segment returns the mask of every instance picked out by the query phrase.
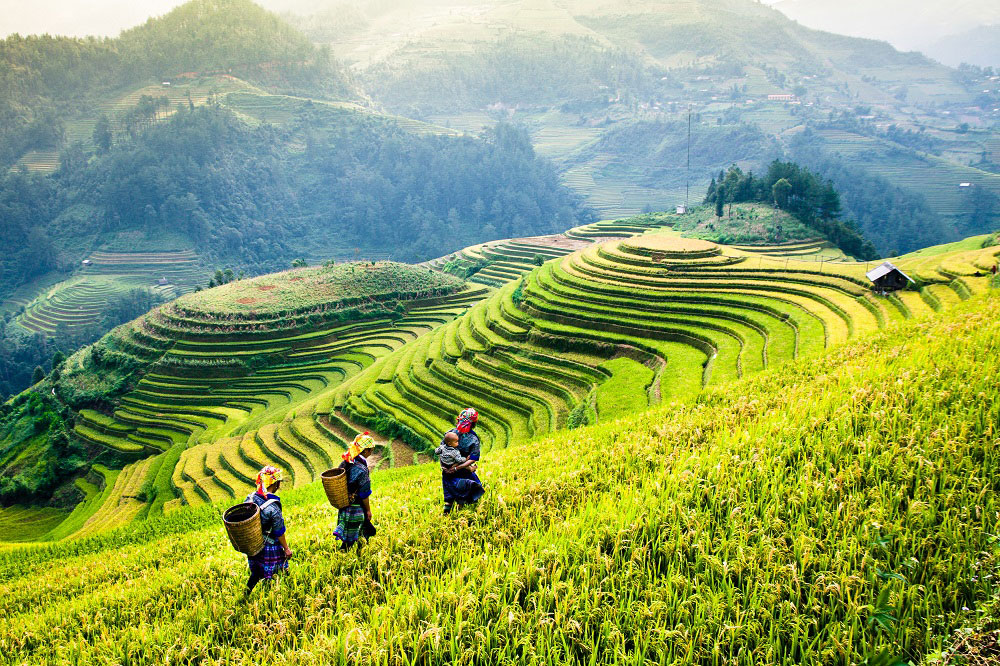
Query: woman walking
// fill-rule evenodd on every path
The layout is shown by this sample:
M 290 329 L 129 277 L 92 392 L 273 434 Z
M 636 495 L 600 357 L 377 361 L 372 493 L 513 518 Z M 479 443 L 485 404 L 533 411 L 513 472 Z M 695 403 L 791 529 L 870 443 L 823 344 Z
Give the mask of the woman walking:
M 455 428 L 450 431 L 458 436 L 457 448 L 465 462 L 453 467 L 442 470 L 442 482 L 444 498 L 444 515 L 449 514 L 456 503 L 462 505 L 475 503 L 481 498 L 485 491 L 476 471 L 481 451 L 481 443 L 475 429 L 479 416 L 475 409 L 467 408 L 458 417 Z
M 248 557 L 250 576 L 245 589 L 249 593 L 262 580 L 272 580 L 275 574 L 288 569 L 287 559 L 293 554 L 287 543 L 280 499 L 277 494 L 280 488 L 283 475 L 281 470 L 272 466 L 265 466 L 259 473 L 256 479 L 256 490 L 247 497 L 246 501 L 254 503 L 259 507 L 262 531 L 264 535 L 264 547 L 258 554 Z
M 341 541 L 341 549 L 347 551 L 357 543 L 365 527 L 365 537 L 372 532 L 371 522 L 372 516 L 369 500 L 371 494 L 370 475 L 367 459 L 374 450 L 375 442 L 368 432 L 357 436 L 344 454 L 340 467 L 346 470 L 350 506 L 338 511 L 338 523 L 333 536 Z

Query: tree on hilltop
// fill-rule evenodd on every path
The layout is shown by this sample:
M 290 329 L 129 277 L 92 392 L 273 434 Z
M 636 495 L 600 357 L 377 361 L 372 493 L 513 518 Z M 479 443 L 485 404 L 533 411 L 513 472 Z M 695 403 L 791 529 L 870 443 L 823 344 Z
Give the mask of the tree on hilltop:
M 725 204 L 752 202 L 771 204 L 789 213 L 824 236 L 839 247 L 847 254 L 863 260 L 873 259 L 879 256 L 874 246 L 862 234 L 855 222 L 839 220 L 842 209 L 839 195 L 831 182 L 822 180 L 808 169 L 795 163 L 776 160 L 769 165 L 766 176 L 756 177 L 752 172 L 745 173 L 735 165 L 719 176 L 710 187 L 705 201 L 714 203 L 717 215 L 721 217 Z
M 772 187 L 772 198 L 775 206 L 781 209 L 786 209 L 793 189 L 791 184 L 786 178 L 780 178 Z

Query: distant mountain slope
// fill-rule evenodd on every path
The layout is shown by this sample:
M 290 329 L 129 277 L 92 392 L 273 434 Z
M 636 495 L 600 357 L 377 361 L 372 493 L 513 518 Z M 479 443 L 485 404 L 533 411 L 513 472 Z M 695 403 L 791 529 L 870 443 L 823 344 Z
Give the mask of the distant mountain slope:
M 564 86 L 588 80 L 592 88 L 587 94 L 647 99 L 653 90 L 678 86 L 676 70 L 698 68 L 703 75 L 718 67 L 735 74 L 744 66 L 753 65 L 772 70 L 777 93 L 782 87 L 781 77 L 811 76 L 843 81 L 875 68 L 901 67 L 953 90 L 947 71 L 922 57 L 900 53 L 885 44 L 848 38 L 803 28 L 775 10 L 749 0 L 687 0 L 607 2 L 591 0 L 488 2 L 471 9 L 451 10 L 444 0 L 378 13 L 355 35 L 331 43 L 338 56 L 359 70 L 370 72 L 365 81 L 376 93 L 397 105 L 403 99 L 431 104 L 420 91 L 435 91 L 438 107 L 499 102 L 532 105 L 531 95 L 518 93 L 537 79 L 536 88 L 549 94 L 571 91 Z M 659 84 L 667 70 L 674 72 L 672 86 Z M 521 79 L 512 81 L 504 70 L 515 66 Z M 620 62 L 595 66 L 610 54 L 615 54 Z M 421 85 L 429 81 L 448 81 L 444 87 Z M 564 79 L 552 89 L 549 79 Z
M 930 43 L 921 48 L 926 54 L 945 64 L 956 67 L 963 63 L 1000 69 L 1000 23 L 994 25 L 980 26 L 964 32 L 951 35 Z
M 304 89 L 315 95 L 325 92 L 341 96 L 349 94 L 347 83 L 331 59 L 328 51 L 316 47 L 303 35 L 278 17 L 249 0 L 192 0 L 165 15 L 122 33 L 116 43 L 122 65 L 137 76 L 168 77 L 187 72 L 208 73 L 230 73 L 249 81 L 279 90 Z
M 807 26 L 849 35 L 886 40 L 903 49 L 921 49 L 943 36 L 967 31 L 976 27 L 1000 23 L 1000 5 L 992 0 L 954 0 L 947 2 L 936 0 L 881 0 L 874 2 L 863 0 L 845 0 L 834 3 L 827 0 L 782 0 L 773 6 L 795 20 Z

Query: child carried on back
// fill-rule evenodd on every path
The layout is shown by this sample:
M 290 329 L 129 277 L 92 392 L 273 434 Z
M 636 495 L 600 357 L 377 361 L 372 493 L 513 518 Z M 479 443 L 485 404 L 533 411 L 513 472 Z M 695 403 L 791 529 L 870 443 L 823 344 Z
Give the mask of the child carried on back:
M 457 434 L 453 432 L 447 432 L 441 445 L 435 449 L 435 453 L 438 457 L 443 471 L 459 465 L 465 463 L 468 459 L 462 455 L 458 447 L 459 442 L 459 438 Z

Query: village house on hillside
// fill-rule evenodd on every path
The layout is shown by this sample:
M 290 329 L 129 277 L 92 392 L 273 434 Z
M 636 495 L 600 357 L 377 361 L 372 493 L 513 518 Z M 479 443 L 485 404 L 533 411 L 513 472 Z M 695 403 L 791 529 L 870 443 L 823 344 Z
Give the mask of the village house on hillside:
M 910 283 L 915 282 L 890 262 L 885 262 L 879 266 L 866 273 L 866 277 L 873 282 L 873 289 L 879 293 L 884 294 L 903 289 Z

